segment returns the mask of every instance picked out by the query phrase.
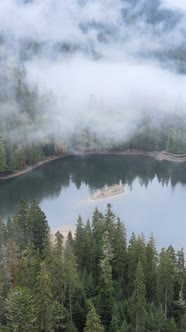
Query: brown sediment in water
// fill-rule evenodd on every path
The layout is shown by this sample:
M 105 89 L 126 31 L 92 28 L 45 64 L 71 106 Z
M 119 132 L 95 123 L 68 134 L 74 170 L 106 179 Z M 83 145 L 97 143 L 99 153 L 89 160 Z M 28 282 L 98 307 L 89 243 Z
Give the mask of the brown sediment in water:
M 160 151 L 149 151 L 130 149 L 126 149 L 128 150 L 118 151 L 109 150 L 107 151 L 95 151 L 75 152 L 71 153 L 71 152 L 45 158 L 44 160 L 40 161 L 35 164 L 31 166 L 26 166 L 24 169 L 11 174 L 7 174 L 0 176 L 0 181 L 9 179 L 17 177 L 23 175 L 36 169 L 42 166 L 47 163 L 70 156 L 76 156 L 97 155 L 115 155 L 136 156 L 145 156 L 150 157 L 156 159 L 160 161 L 166 161 L 178 163 L 182 163 L 186 162 L 186 154 L 175 154 L 164 151 L 158 152 Z

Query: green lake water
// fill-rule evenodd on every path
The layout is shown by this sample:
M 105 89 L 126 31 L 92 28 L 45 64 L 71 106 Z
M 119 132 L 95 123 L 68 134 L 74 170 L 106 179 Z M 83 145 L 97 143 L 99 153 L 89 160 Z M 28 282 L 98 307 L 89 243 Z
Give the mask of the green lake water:
M 171 244 L 177 249 L 184 247 L 186 248 L 186 164 L 179 164 L 162 161 L 158 161 L 147 157 L 129 156 L 93 155 L 95 156 L 78 157 L 74 156 L 52 162 L 20 177 L 0 182 L 0 215 L 5 221 L 8 215 L 12 215 L 21 196 L 28 202 L 34 199 L 38 200 L 46 215 L 51 228 L 54 231 L 58 229 L 74 229 L 78 215 L 81 214 L 84 221 L 91 217 L 92 213 L 96 206 L 102 211 L 105 211 L 107 203 L 111 203 L 113 207 L 113 211 L 126 223 L 129 238 L 133 231 L 137 234 L 144 232 L 146 239 L 153 232 L 159 248 Z M 100 201 L 92 200 L 91 197 L 96 191 L 102 188 L 106 185 L 110 185 L 121 183 L 125 186 L 126 193 L 121 195 L 111 197 Z

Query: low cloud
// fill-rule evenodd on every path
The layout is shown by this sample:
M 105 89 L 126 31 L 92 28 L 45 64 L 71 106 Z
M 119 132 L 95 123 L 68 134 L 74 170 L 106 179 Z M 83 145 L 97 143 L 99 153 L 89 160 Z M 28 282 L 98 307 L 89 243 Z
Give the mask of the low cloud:
M 162 0 L 162 5 L 167 8 L 172 9 L 176 9 L 182 12 L 182 11 L 186 11 L 186 4 L 185 0 L 175 0 L 177 1 L 171 0 Z
M 184 1 L 158 0 L 125 0 L 121 1 L 101 0 L 73 0 L 69 1 L 45 0 L 25 1 L 7 0 L 0 3 L 0 27 L 4 40 L 8 42 L 6 51 L 10 60 L 12 54 L 20 61 L 25 70 L 27 83 L 30 87 L 38 87 L 40 95 L 50 94 L 52 102 L 43 111 L 47 113 L 50 121 L 42 130 L 56 131 L 56 124 L 66 135 L 70 135 L 79 127 L 91 127 L 100 135 L 110 135 L 118 139 L 123 139 L 129 134 L 142 114 L 146 111 L 150 115 L 171 113 L 175 112 L 184 113 L 186 101 L 185 93 L 186 83 L 186 67 L 185 12 L 186 6 Z M 33 42 L 29 45 L 25 48 L 25 41 Z

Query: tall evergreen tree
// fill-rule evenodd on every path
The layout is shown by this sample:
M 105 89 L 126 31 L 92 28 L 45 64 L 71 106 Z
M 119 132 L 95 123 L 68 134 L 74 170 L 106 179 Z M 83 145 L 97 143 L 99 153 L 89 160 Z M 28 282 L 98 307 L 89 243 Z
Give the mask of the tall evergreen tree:
M 64 256 L 63 239 L 63 235 L 59 232 L 58 231 L 55 235 L 55 241 L 53 249 L 52 261 L 50 265 L 50 270 L 52 281 L 52 290 L 54 298 L 62 304 L 64 304 L 65 298 L 65 267 Z
M 104 332 L 104 328 L 101 322 L 99 315 L 97 314 L 95 309 L 94 306 L 92 308 L 87 315 L 86 328 L 85 326 L 84 332 Z
M 73 249 L 70 243 L 67 241 L 64 252 L 64 260 L 65 278 L 66 302 L 66 306 L 69 312 L 70 318 L 71 323 L 73 318 L 74 304 L 74 295 L 76 291 L 80 284 L 78 275 L 77 270 L 77 259 L 75 255 L 74 254 Z
M 104 231 L 104 217 L 102 213 L 101 214 L 97 208 L 96 208 L 93 213 L 92 222 L 92 227 L 93 245 L 93 249 L 92 266 L 92 272 L 93 278 L 95 281 L 95 285 L 98 285 L 99 279 L 100 269 L 100 265 L 99 263 L 102 256 L 103 237 Z
M 35 249 L 40 251 L 41 254 L 43 254 L 45 249 L 49 244 L 49 228 L 48 223 L 46 219 L 46 217 L 44 213 L 39 206 L 39 202 L 33 201 L 30 206 L 29 215 L 29 226 L 31 230 L 32 238 L 32 242 Z
M 146 295 L 145 280 L 142 265 L 140 260 L 139 260 L 136 271 L 136 276 L 134 285 L 134 289 L 132 297 L 133 308 L 135 325 L 135 332 L 143 332 L 145 331 L 146 313 L 146 308 L 145 310 L 146 302 Z
M 101 319 L 106 330 L 108 332 L 109 328 L 112 318 L 113 298 L 113 288 L 112 271 L 112 267 L 111 263 L 113 255 L 112 250 L 109 239 L 109 234 L 107 231 L 104 233 L 103 244 L 103 249 L 102 258 L 100 261 L 100 265 L 101 269 L 99 285 L 98 284 L 99 296 L 99 311 L 101 318 Z
M 113 265 L 112 263 L 113 269 L 113 275 L 116 280 L 119 281 L 120 287 L 124 289 L 127 279 L 127 241 L 125 225 L 121 222 L 119 218 L 118 218 L 116 226 L 114 233 L 113 252 Z
M 156 298 L 157 288 L 157 271 L 158 255 L 156 250 L 155 241 L 153 235 L 151 235 L 146 247 L 147 266 L 146 281 L 146 293 L 148 301 L 153 302 L 154 302 Z
M 131 295 L 134 288 L 134 283 L 136 276 L 136 270 L 139 260 L 141 261 L 142 266 L 144 274 L 146 278 L 147 270 L 147 263 L 146 248 L 144 236 L 143 234 L 137 238 L 135 237 L 134 232 L 131 237 L 128 249 L 128 293 L 129 297 Z
M 9 331 L 16 332 L 34 332 L 35 330 L 35 311 L 33 295 L 32 296 L 31 291 L 25 288 L 15 288 L 10 291 L 6 300 L 5 305 L 5 313 L 7 321 L 7 323 Z
M 77 222 L 75 236 L 74 245 L 75 251 L 77 258 L 77 262 L 80 270 L 81 270 L 82 272 L 85 267 L 85 260 L 86 252 L 84 247 L 85 245 L 85 227 L 82 220 L 81 216 L 79 216 Z
M 14 225 L 16 236 L 16 241 L 21 251 L 22 251 L 28 247 L 31 243 L 31 236 L 32 236 L 30 227 L 29 226 L 29 208 L 25 201 L 22 199 L 21 199 L 18 206 L 16 213 L 14 217 Z
M 6 153 L 4 144 L 1 139 L 0 137 L 0 173 L 1 173 L 5 172 L 7 165 Z
M 169 305 L 170 305 L 173 298 L 174 292 L 175 272 L 175 257 L 171 247 L 166 250 L 164 249 L 163 248 L 160 254 L 160 260 L 158 270 L 158 277 L 157 282 L 159 298 L 164 309 L 165 318 L 167 318 L 168 311 Z
M 36 331 L 39 332 L 52 332 L 53 330 L 53 323 L 54 325 L 53 316 L 53 300 L 51 286 L 51 277 L 49 273 L 46 265 L 43 261 L 40 266 L 40 271 L 38 274 L 35 287 L 36 313 Z

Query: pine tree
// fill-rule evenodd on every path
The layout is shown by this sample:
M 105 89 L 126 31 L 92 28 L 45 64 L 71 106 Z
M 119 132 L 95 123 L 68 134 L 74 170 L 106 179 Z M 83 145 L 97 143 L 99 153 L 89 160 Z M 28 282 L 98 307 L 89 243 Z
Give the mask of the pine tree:
M 65 281 L 66 297 L 65 295 L 66 301 L 66 306 L 69 312 L 70 316 L 70 320 L 72 323 L 74 304 L 74 296 L 75 292 L 80 285 L 77 270 L 77 259 L 75 255 L 74 254 L 73 249 L 70 243 L 67 241 L 64 252 L 64 265 L 65 277 Z
M 109 328 L 109 332 L 120 332 L 120 323 L 118 319 L 117 315 L 113 314 L 112 317 L 112 318 Z
M 40 271 L 37 277 L 35 288 L 36 310 L 36 321 L 37 331 L 40 332 L 49 332 L 53 331 L 53 323 L 54 325 L 53 318 L 53 300 L 51 286 L 51 277 L 49 273 L 46 265 L 43 261 L 40 266 Z
M 25 201 L 22 199 L 21 199 L 18 206 L 13 222 L 14 222 L 14 226 L 16 235 L 16 240 L 17 244 L 20 248 L 21 252 L 22 251 L 28 247 L 31 243 L 31 238 L 32 236 L 31 231 L 29 225 L 29 208 Z
M 143 234 L 137 238 L 136 238 L 134 232 L 131 237 L 131 238 L 128 249 L 128 295 L 130 296 L 132 293 L 134 287 L 134 283 L 136 276 L 136 269 L 139 261 L 140 259 L 142 266 L 144 275 L 146 278 L 147 270 L 147 263 L 146 248 L 144 236 Z
M 179 252 L 178 250 L 176 257 L 177 257 L 176 264 L 176 276 L 179 286 L 179 299 L 182 300 L 183 300 L 184 292 L 184 285 L 185 271 L 186 273 L 185 266 L 184 252 L 183 247 Z
M 167 331 L 168 327 L 166 318 L 165 317 L 164 312 L 161 306 L 160 306 L 155 314 L 155 332 L 158 332 Z
M 35 249 L 40 251 L 41 254 L 43 254 L 45 249 L 49 244 L 49 228 L 48 223 L 46 219 L 46 217 L 44 213 L 39 206 L 39 202 L 33 201 L 30 206 L 29 215 L 29 226 L 31 231 L 32 237 L 32 242 Z
M 112 250 L 109 239 L 109 234 L 107 231 L 104 233 L 103 244 L 103 255 L 101 260 L 100 261 L 101 274 L 100 275 L 100 281 L 98 286 L 99 292 L 99 311 L 101 318 L 101 319 L 106 330 L 108 332 L 109 328 L 112 318 L 113 296 L 113 290 L 112 269 L 111 263 L 112 259 Z
M 8 324 L 8 327 L 10 331 L 17 332 L 34 332 L 35 330 L 35 313 L 34 300 L 30 290 L 29 290 L 25 288 L 15 288 L 10 291 L 7 298 L 5 302 L 5 313 Z
M 16 271 L 16 281 L 18 282 L 21 287 L 26 287 L 30 289 L 34 289 L 37 276 L 40 271 L 41 257 L 40 253 L 32 248 L 31 248 L 25 253 L 27 254 L 22 255 L 22 256 Z
M 162 250 L 160 254 L 160 261 L 158 271 L 158 279 L 157 281 L 159 298 L 161 302 L 160 302 L 163 306 L 164 310 L 165 318 L 167 318 L 168 310 L 168 308 L 172 301 L 174 293 L 175 270 L 175 258 L 174 253 L 171 248 L 166 249 L 168 250 L 162 249 Z
M 93 247 L 92 250 L 93 251 L 92 258 L 92 272 L 93 278 L 95 281 L 95 285 L 97 285 L 99 281 L 100 269 L 100 265 L 99 263 L 102 256 L 103 237 L 104 231 L 104 217 L 102 213 L 101 214 L 97 208 L 96 208 L 93 213 L 92 224 Z
M 127 278 L 127 242 L 125 226 L 120 220 L 119 218 L 118 218 L 115 231 L 114 233 L 113 250 L 113 262 L 112 267 L 113 265 L 113 273 L 114 279 L 118 280 L 118 284 L 119 288 L 123 289 L 123 294 L 125 290 L 124 288 L 126 284 Z
M 104 332 L 104 328 L 101 322 L 99 315 L 97 314 L 95 309 L 94 306 L 92 308 L 87 315 L 86 326 L 84 330 L 84 332 Z
M 156 298 L 157 286 L 157 269 L 158 255 L 156 250 L 155 241 L 153 235 L 151 235 L 146 247 L 147 266 L 146 281 L 146 293 L 148 301 L 153 302 L 154 302 Z
M 86 256 L 85 245 L 85 227 L 82 220 L 81 216 L 79 216 L 77 222 L 75 236 L 74 243 L 74 247 L 77 258 L 77 262 L 80 270 L 82 272 L 85 267 Z
M 168 324 L 168 331 L 171 332 L 177 332 L 178 331 L 177 328 L 175 321 L 173 318 L 171 318 Z
M 134 291 L 132 297 L 133 308 L 135 324 L 135 331 L 138 332 L 143 332 L 145 331 L 146 311 L 145 307 L 146 305 L 146 301 L 145 297 L 146 295 L 145 280 L 142 265 L 140 260 L 139 260 L 136 271 L 136 276 L 134 286 Z
M 104 217 L 105 227 L 105 231 L 107 231 L 109 236 L 110 243 L 113 244 L 113 233 L 114 235 L 115 225 L 116 217 L 112 210 L 112 206 L 109 202 L 107 205 L 106 212 Z
M 185 332 L 186 330 L 186 313 L 185 313 L 182 318 L 181 321 L 181 327 L 180 332 Z
M 1 139 L 0 137 L 0 173 L 1 173 L 5 172 L 7 165 L 6 153 L 4 144 Z
M 124 320 L 120 329 L 120 332 L 129 332 L 130 331 L 130 327 L 127 323 L 126 320 Z
M 50 265 L 51 274 L 52 282 L 52 290 L 54 297 L 59 303 L 64 304 L 65 298 L 65 269 L 64 256 L 63 239 L 63 235 L 58 231 L 55 235 L 55 242 L 52 253 L 52 261 Z
M 89 273 L 92 263 L 93 242 L 91 228 L 89 220 L 87 221 L 86 225 L 84 225 L 80 216 L 79 217 L 77 223 L 76 231 L 75 234 L 75 238 L 73 242 L 73 247 L 77 257 L 78 267 L 82 274 L 85 270 Z
M 91 228 L 90 221 L 88 220 L 85 226 L 84 243 L 84 247 L 85 255 L 84 260 L 85 258 L 84 266 L 88 273 L 91 273 L 92 266 L 93 254 L 93 241 L 92 232 Z

